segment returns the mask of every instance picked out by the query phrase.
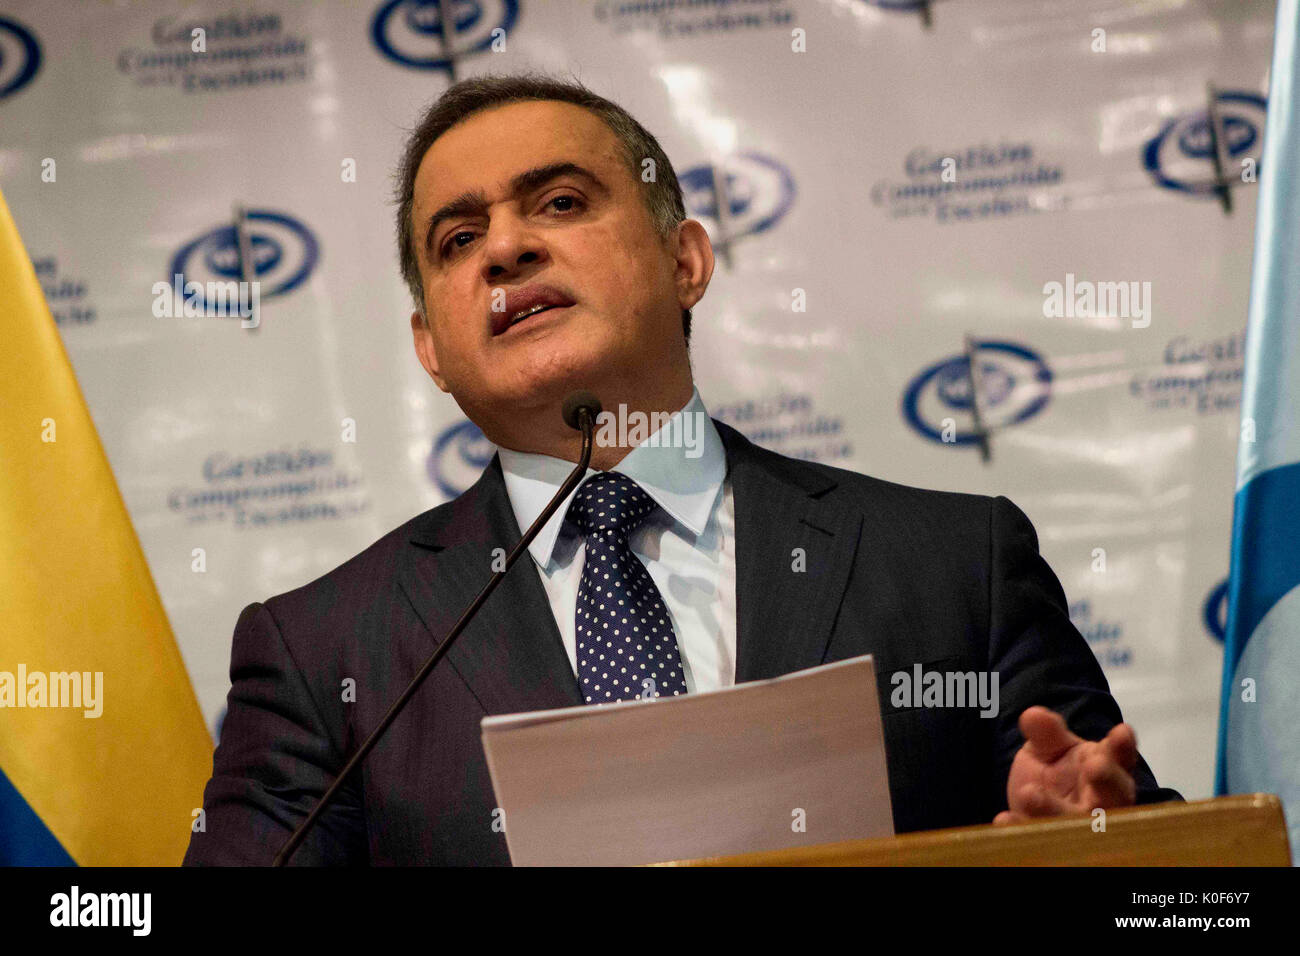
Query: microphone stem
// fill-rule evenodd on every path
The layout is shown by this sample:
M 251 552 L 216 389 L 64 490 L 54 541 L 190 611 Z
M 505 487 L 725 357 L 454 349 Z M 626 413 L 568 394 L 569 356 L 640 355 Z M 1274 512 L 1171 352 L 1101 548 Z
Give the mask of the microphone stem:
M 286 842 L 274 859 L 272 866 L 279 867 L 285 866 L 337 793 L 376 744 L 447 651 L 451 644 L 473 618 L 510 569 L 565 499 L 583 479 L 592 454 L 594 422 L 590 409 L 583 407 L 578 409 L 577 415 L 583 438 L 580 460 L 548 504 L 507 556 L 504 569 L 495 573 L 422 666 L 405 690 L 392 705 L 376 727 L 347 762 L 313 809 Z

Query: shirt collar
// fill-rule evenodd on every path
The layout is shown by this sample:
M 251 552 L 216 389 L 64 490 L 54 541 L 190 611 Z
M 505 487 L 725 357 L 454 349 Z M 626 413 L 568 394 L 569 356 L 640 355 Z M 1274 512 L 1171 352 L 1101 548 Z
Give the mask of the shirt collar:
M 637 482 L 668 515 L 698 536 L 703 532 L 726 475 L 725 447 L 696 389 L 692 392 L 691 400 L 660 429 L 632 449 L 613 470 Z M 498 448 L 507 493 L 520 529 L 525 531 L 540 514 L 574 466 L 573 462 L 545 455 Z M 547 568 L 576 487 L 530 544 L 530 553 L 539 566 Z M 609 428 L 619 425 L 617 412 L 602 413 L 597 436 L 610 417 Z M 588 468 L 584 480 L 597 472 Z M 626 424 L 630 432 L 636 423 Z

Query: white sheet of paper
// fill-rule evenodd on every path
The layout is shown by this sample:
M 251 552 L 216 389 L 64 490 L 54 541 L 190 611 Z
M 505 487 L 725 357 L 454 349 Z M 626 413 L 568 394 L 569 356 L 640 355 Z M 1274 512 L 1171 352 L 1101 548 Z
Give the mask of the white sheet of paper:
M 513 865 L 627 865 L 828 843 L 842 840 L 893 835 L 882 725 L 872 658 L 868 655 L 718 691 L 664 699 L 567 708 L 483 718 L 480 730 Z

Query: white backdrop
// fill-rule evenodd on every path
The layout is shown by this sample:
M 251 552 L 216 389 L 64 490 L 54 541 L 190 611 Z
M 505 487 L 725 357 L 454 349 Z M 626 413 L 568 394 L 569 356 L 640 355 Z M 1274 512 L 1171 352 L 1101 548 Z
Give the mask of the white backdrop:
M 728 251 L 696 313 L 692 360 L 709 409 L 767 446 L 906 483 L 1008 496 L 1026 510 L 1158 778 L 1192 797 L 1211 793 L 1228 537 L 1256 188 L 1240 175 L 1261 149 L 1274 5 L 1270 0 L 935 0 L 930 27 L 910 0 L 757 0 L 727 3 L 456 0 L 458 75 L 536 68 L 572 74 L 627 108 L 661 140 L 686 188 L 689 209 L 721 241 L 713 176 L 726 176 Z M 391 230 L 390 176 L 406 127 L 449 83 L 435 2 L 0 0 L 0 183 L 34 259 L 212 727 L 223 714 L 231 633 L 240 608 L 320 576 L 399 523 L 465 488 L 492 452 L 413 357 Z M 179 271 L 199 281 L 234 273 L 233 204 L 248 207 L 263 298 L 258 330 L 231 319 L 154 317 L 152 286 Z M 1124 315 L 1045 317 L 1044 285 L 1069 281 L 1150 283 L 1149 325 Z M 1233 211 L 1213 193 L 1208 82 L 1217 87 Z M 971 379 L 992 449 L 985 463 L 972 439 Z M 205 29 L 207 52 L 191 52 L 192 28 Z M 356 442 L 342 441 L 344 419 L 356 421 Z M 806 53 L 791 50 L 794 29 L 804 30 Z

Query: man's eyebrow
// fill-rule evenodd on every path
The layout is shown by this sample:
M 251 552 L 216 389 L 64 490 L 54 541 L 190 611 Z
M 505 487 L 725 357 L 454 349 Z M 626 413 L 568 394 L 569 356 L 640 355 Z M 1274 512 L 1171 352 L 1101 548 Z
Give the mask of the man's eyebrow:
M 515 196 L 535 190 L 550 181 L 565 175 L 574 175 L 585 179 L 603 194 L 608 195 L 609 190 L 605 183 L 592 171 L 572 161 L 559 161 L 527 170 L 514 176 L 510 181 L 508 193 Z M 450 218 L 483 213 L 488 204 L 486 196 L 481 189 L 463 193 L 442 206 L 432 215 L 426 228 L 425 249 L 432 248 L 434 236 L 439 225 Z

